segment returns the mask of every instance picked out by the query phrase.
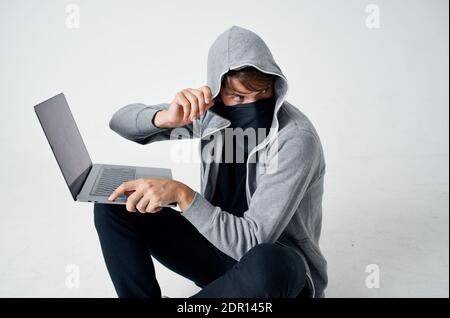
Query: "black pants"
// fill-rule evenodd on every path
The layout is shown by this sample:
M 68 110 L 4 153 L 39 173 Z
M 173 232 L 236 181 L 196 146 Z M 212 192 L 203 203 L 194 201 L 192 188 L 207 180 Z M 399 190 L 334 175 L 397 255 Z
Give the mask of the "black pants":
M 222 252 L 213 245 L 186 219 L 177 211 L 170 208 L 164 208 L 156 213 L 142 214 L 138 212 L 130 213 L 122 205 L 96 204 L 94 208 L 94 219 L 106 265 L 116 291 L 119 297 L 161 297 L 161 290 L 156 278 L 152 256 L 169 269 L 189 279 L 203 289 L 191 297 L 211 298 L 220 298 L 224 297 L 235 298 L 245 297 L 260 298 L 298 297 L 305 285 L 306 274 L 304 265 L 300 257 L 290 248 L 274 243 L 260 244 L 248 251 L 238 262 Z

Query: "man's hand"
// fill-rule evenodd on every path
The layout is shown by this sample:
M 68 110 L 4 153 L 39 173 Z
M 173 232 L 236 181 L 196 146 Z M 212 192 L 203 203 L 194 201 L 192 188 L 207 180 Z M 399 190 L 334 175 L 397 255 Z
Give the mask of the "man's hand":
M 108 200 L 113 201 L 118 197 L 124 195 L 128 196 L 126 207 L 127 211 L 132 212 L 136 212 L 136 210 L 142 213 L 154 213 L 160 211 L 164 205 L 175 202 L 179 205 L 181 210 L 185 211 L 192 201 L 192 200 L 196 192 L 184 184 L 174 180 L 168 179 L 158 179 L 142 178 L 123 183 L 111 194 Z
M 174 128 L 183 126 L 192 123 L 195 119 L 200 117 L 205 112 L 214 105 L 214 101 L 212 99 L 212 94 L 210 88 L 207 86 L 203 86 L 198 89 L 187 88 L 177 93 L 170 105 L 168 109 L 162 110 L 157 112 L 154 119 L 154 124 L 160 128 Z

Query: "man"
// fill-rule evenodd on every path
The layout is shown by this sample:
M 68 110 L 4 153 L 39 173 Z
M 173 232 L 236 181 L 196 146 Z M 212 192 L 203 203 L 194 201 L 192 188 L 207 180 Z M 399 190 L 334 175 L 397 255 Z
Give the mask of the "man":
M 319 248 L 325 164 L 321 143 L 316 131 L 305 115 L 285 100 L 289 84 L 265 43 L 258 35 L 242 27 L 233 26 L 221 34 L 212 45 L 208 53 L 207 85 L 197 89 L 186 89 L 176 94 L 172 102 L 155 105 L 134 104 L 126 106 L 115 113 L 109 126 L 123 137 L 141 144 L 183 137 L 200 138 L 202 161 L 200 193 L 175 180 L 142 179 L 126 182 L 114 191 L 109 200 L 124 194 L 128 195 L 127 206 L 96 204 L 94 210 L 95 222 L 107 268 L 119 297 L 161 297 L 161 291 L 156 278 L 151 256 L 173 271 L 191 280 L 203 289 L 192 297 L 323 297 L 327 283 L 326 262 Z M 177 202 L 181 212 L 163 206 L 171 202 Z M 230 134 L 228 130 L 245 132 L 247 138 L 241 138 L 242 134 Z

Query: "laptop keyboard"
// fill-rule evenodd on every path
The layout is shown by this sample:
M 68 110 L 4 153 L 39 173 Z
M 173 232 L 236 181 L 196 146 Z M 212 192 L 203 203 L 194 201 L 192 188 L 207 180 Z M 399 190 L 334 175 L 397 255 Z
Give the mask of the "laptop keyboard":
M 124 182 L 135 179 L 136 169 L 134 168 L 108 168 L 104 167 L 100 174 L 97 178 L 96 183 L 93 188 L 90 194 L 94 196 L 109 196 L 119 186 Z

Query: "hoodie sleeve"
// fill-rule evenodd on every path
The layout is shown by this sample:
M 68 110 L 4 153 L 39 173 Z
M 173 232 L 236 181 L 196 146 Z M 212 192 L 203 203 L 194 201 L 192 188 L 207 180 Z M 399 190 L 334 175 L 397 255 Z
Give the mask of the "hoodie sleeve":
M 283 145 L 279 144 L 277 168 L 275 172 L 261 176 L 260 182 L 251 199 L 249 207 L 242 217 L 238 217 L 213 205 L 197 191 L 193 200 L 187 209 L 182 214 L 209 240 L 228 255 L 238 260 L 250 249 L 259 244 L 269 242 L 275 242 L 282 233 L 298 207 L 307 189 L 319 170 L 321 158 L 320 154 L 321 148 L 319 143 L 311 132 L 302 129 L 296 137 L 286 139 Z M 272 157 L 269 161 L 269 166 L 271 160 L 276 160 Z
M 154 115 L 160 110 L 167 109 L 169 106 L 168 102 L 155 105 L 147 105 L 139 103 L 135 103 L 123 107 L 114 113 L 109 123 L 110 128 L 121 136 L 125 138 L 143 145 L 156 141 L 168 140 L 171 139 L 192 138 L 193 134 L 193 124 L 189 124 L 178 128 L 160 128 L 155 126 L 153 122 Z

